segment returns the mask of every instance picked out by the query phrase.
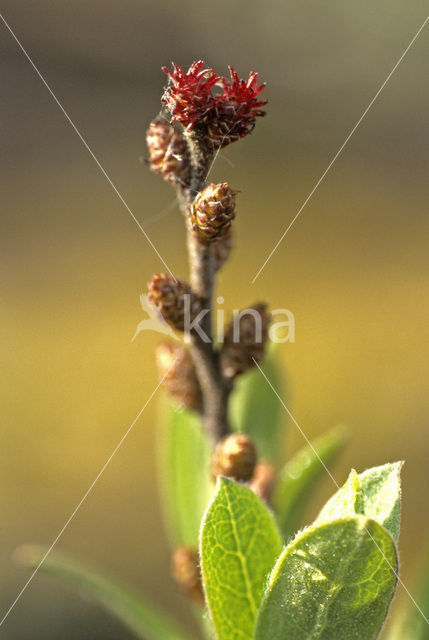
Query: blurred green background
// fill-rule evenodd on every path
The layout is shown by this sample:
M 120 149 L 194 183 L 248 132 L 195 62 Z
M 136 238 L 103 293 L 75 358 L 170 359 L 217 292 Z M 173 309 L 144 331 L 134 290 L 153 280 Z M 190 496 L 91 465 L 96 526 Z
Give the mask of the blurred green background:
M 250 281 L 426 17 L 427 2 L 391 0 L 347 2 L 287 0 L 194 2 L 101 1 L 3 0 L 3 14 L 170 267 L 179 275 L 187 276 L 183 221 L 176 209 L 164 214 L 174 197 L 168 186 L 141 164 L 146 126 L 159 109 L 159 98 L 165 79 L 159 68 L 173 60 L 186 66 L 200 57 L 222 74 L 231 62 L 243 77 L 254 68 L 267 83 L 268 117 L 259 121 L 253 135 L 223 151 L 211 175 L 240 190 L 235 253 L 218 281 L 227 311 L 264 297 L 272 306 L 292 309 L 296 320 L 296 343 L 283 345 L 282 355 L 289 379 L 288 403 L 310 439 L 341 420 L 353 429 L 353 441 L 334 474 L 341 483 L 351 465 L 359 469 L 400 458 L 405 458 L 403 528 L 400 544 L 403 578 L 412 591 L 418 551 L 427 535 L 428 393 L 429 364 L 428 175 L 429 96 L 427 81 L 429 26 L 423 32 L 254 286 Z M 130 343 L 137 323 L 144 317 L 138 299 L 152 273 L 164 268 L 4 26 L 0 24 L 2 111 L 0 163 L 2 184 L 2 333 L 1 616 L 29 576 L 12 562 L 13 549 L 25 542 L 50 544 L 156 385 L 153 350 L 160 337 L 149 331 Z M 152 401 L 57 546 L 137 585 L 155 601 L 189 620 L 185 602 L 169 577 L 169 554 L 156 492 L 155 459 L 157 400 Z M 36 577 L 0 630 L 1 639 L 129 639 L 127 631 L 41 574 Z M 289 445 L 292 451 L 302 444 L 301 436 L 291 427 Z M 332 490 L 328 478 L 310 517 Z

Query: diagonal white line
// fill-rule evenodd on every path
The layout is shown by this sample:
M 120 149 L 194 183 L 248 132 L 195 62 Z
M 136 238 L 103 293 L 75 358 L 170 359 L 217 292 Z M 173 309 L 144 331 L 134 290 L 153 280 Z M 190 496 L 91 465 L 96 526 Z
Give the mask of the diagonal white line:
M 4 615 L 0 622 L 1 627 L 30 584 L 44 562 L 67 528 L 85 501 L 119 449 L 133 428 L 145 409 L 152 399 L 168 374 L 171 368 L 176 363 L 177 357 L 170 366 L 160 381 L 152 392 L 144 405 L 121 438 L 113 451 L 98 473 L 97 475 L 65 523 L 40 561 Z
M 325 170 L 322 174 L 290 223 L 254 277 L 252 283 L 253 285 L 271 258 L 310 200 L 351 138 L 373 105 L 408 52 L 422 31 L 429 19 L 429 15 L 423 23 L 404 51 L 387 77 L 380 87 L 375 95 L 338 150 Z
M 158 213 L 144 220 L 143 219 L 143 224 L 145 228 L 146 228 L 159 221 L 165 218 L 180 202 L 178 198 L 174 198 L 167 206 Z
M 331 479 L 339 490 L 340 487 L 326 465 L 321 458 L 304 432 L 301 428 L 288 408 L 260 366 L 255 358 L 252 356 L 253 361 L 276 396 L 303 437 Z
M 45 79 L 6 20 L 0 12 L 0 17 L 8 30 L 14 39 L 32 67 L 71 126 L 81 141 L 112 188 L 121 202 L 128 212 L 166 269 L 172 276 L 176 280 L 174 275 L 166 263 L 141 224 L 138 220 L 133 212 L 95 155 L 65 109 L 62 105 Z
M 227 137 L 234 125 L 231 125 L 223 136 L 221 140 L 220 144 L 217 149 L 212 160 L 209 165 L 207 172 L 204 178 L 204 182 L 206 182 L 222 149 L 222 145 L 224 141 Z M 171 124 L 170 120 L 163 114 L 161 109 L 159 116 L 165 120 L 169 124 Z M 229 159 L 224 158 L 227 162 L 234 166 Z M 197 196 L 199 192 L 195 192 Z
M 221 152 L 223 143 L 225 139 L 226 139 L 230 132 L 233 127 L 233 125 L 231 125 L 231 126 L 227 131 L 222 138 L 219 146 L 214 156 L 212 161 L 209 166 L 205 177 L 206 182 L 208 178 L 220 153 Z
M 277 391 L 260 366 L 254 357 L 252 356 L 254 363 L 277 398 L 313 452 L 331 479 L 338 490 L 340 489 L 340 485 L 339 485 L 318 453 L 282 399 Z M 397 580 L 401 585 L 427 624 L 429 625 L 429 621 L 424 613 L 400 577 L 397 571 L 392 566 L 380 547 L 366 526 L 364 527 L 369 536 L 396 577 Z

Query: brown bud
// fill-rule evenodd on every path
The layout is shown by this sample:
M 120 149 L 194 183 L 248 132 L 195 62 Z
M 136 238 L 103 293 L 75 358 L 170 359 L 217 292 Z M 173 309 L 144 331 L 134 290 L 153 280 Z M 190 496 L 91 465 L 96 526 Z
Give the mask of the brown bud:
M 227 183 L 220 183 L 216 185 L 212 184 L 208 185 L 196 198 L 191 207 L 189 217 L 189 224 L 191 229 L 200 240 L 204 242 L 211 242 L 225 235 L 228 231 L 235 216 L 235 196 L 236 192 L 233 192 Z
M 225 118 L 220 119 L 218 118 L 213 118 L 207 124 L 207 143 L 214 149 L 224 148 L 224 147 L 237 140 L 241 137 L 238 131 L 234 126 L 234 120 Z
M 166 180 L 174 184 L 185 186 L 189 183 L 189 161 L 186 143 L 181 133 L 177 130 L 163 118 L 159 117 L 152 121 L 146 134 L 146 140 L 150 156 L 150 166 L 153 172 L 160 174 Z
M 148 299 L 157 309 L 168 324 L 177 330 L 184 331 L 186 321 L 190 322 L 197 316 L 201 309 L 201 299 L 193 292 L 188 284 L 179 278 L 175 279 L 169 274 L 156 274 L 148 284 Z M 185 313 L 189 313 L 189 317 L 185 319 Z
M 216 240 L 212 243 L 212 251 L 213 253 L 214 267 L 217 272 L 224 264 L 227 260 L 231 252 L 233 245 L 232 239 L 232 235 L 230 229 L 223 237 Z
M 204 598 L 201 573 L 199 563 L 199 557 L 198 550 L 190 547 L 179 547 L 174 551 L 172 562 L 172 569 L 173 575 L 176 581 L 187 595 L 195 602 L 199 604 L 204 604 Z
M 217 445 L 213 456 L 212 467 L 212 472 L 214 479 L 219 475 L 233 478 L 239 481 L 248 481 L 252 478 L 257 460 L 257 455 L 255 446 L 250 437 L 245 434 L 232 434 L 220 441 Z
M 224 340 L 221 352 L 221 365 L 224 376 L 231 379 L 244 372 L 255 365 L 255 361 L 258 363 L 262 360 L 268 335 L 268 330 L 271 319 L 271 315 L 267 310 L 266 303 L 256 303 L 249 308 L 242 311 L 236 315 L 225 331 Z
M 182 344 L 163 343 L 157 346 L 155 354 L 158 368 L 161 377 L 163 377 L 163 383 L 172 397 L 180 404 L 190 409 L 200 411 L 202 406 L 202 400 L 201 391 L 193 362 L 191 356 L 186 348 Z
M 260 461 L 256 466 L 249 487 L 252 491 L 268 504 L 270 503 L 275 483 L 275 470 L 274 466 L 265 461 Z

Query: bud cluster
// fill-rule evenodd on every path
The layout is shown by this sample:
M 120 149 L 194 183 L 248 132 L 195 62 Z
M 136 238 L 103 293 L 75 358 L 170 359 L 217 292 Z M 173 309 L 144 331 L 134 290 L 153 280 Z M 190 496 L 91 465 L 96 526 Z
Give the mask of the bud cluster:
M 266 115 L 262 108 L 267 102 L 257 98 L 264 89 L 266 84 L 257 85 L 258 73 L 251 72 L 247 80 L 241 80 L 233 67 L 229 66 L 230 80 L 217 74 L 210 68 L 206 68 L 203 61 L 193 62 L 187 73 L 173 62 L 173 71 L 163 66 L 163 70 L 169 77 L 169 84 L 165 90 L 162 99 L 170 113 L 172 122 L 180 122 L 186 129 L 190 130 L 195 127 L 205 131 L 206 141 L 214 150 L 223 147 L 249 134 L 253 129 L 256 117 Z M 213 94 L 214 86 L 219 89 L 219 93 Z
M 171 328 L 184 332 L 190 350 L 181 343 L 161 343 L 156 350 L 156 362 L 164 386 L 174 401 L 183 407 L 200 413 L 202 425 L 214 442 L 211 469 L 213 479 L 222 476 L 244 483 L 263 500 L 269 502 L 273 487 L 275 470 L 268 462 L 258 460 L 255 444 L 250 436 L 243 433 L 232 433 L 228 423 L 228 400 L 236 377 L 262 360 L 267 339 L 270 315 L 265 304 L 259 303 L 239 313 L 225 329 L 223 345 L 217 346 L 213 340 L 212 304 L 216 274 L 229 258 L 232 248 L 232 223 L 236 214 L 236 192 L 225 182 L 207 184 L 207 177 L 220 149 L 252 132 L 257 118 L 266 114 L 261 108 L 267 103 L 259 97 L 266 83 L 258 85 L 258 74 L 252 71 L 246 80 L 240 79 L 235 69 L 229 66 L 229 78 L 222 77 L 200 60 L 192 63 L 187 71 L 172 62 L 172 69 L 162 67 L 169 80 L 162 96 L 163 110 L 150 124 L 146 134 L 150 168 L 175 188 L 179 205 L 186 220 L 191 277 L 190 284 L 170 273 L 155 274 L 149 282 L 147 296 L 142 296 L 143 306 L 151 318 L 146 327 L 153 328 L 153 309 L 158 317 L 169 325 L 162 328 L 162 332 L 172 335 Z M 172 573 L 179 586 L 195 603 L 204 604 L 204 595 L 199 554 L 195 547 L 180 546 L 173 552 Z
M 148 284 L 148 299 L 154 305 L 161 315 L 164 320 L 173 328 L 181 331 L 185 331 L 185 311 L 187 310 L 191 321 L 197 316 L 201 309 L 202 305 L 200 298 L 193 292 L 191 288 L 186 282 L 179 278 L 175 278 L 169 274 L 156 274 Z
M 269 465 L 257 461 L 256 448 L 250 437 L 244 434 L 224 435 L 230 433 L 228 422 L 228 398 L 233 386 L 233 380 L 262 359 L 270 320 L 266 305 L 261 303 L 238 314 L 225 330 L 223 346 L 217 347 L 213 344 L 211 306 L 215 275 L 229 257 L 232 247 L 231 226 L 236 214 L 236 195 L 227 182 L 206 184 L 208 173 L 218 150 L 252 132 L 257 117 L 265 115 L 262 109 L 266 102 L 259 97 L 266 84 L 258 85 L 258 74 L 252 71 L 246 80 L 240 79 L 235 69 L 229 66 L 229 78 L 222 77 L 200 60 L 194 62 L 186 71 L 173 62 L 172 69 L 162 67 L 169 79 L 161 100 L 170 121 L 161 115 L 152 120 L 146 135 L 151 169 L 175 187 L 180 206 L 186 218 L 192 285 L 169 274 L 155 274 L 148 284 L 148 300 L 164 321 L 174 329 L 188 332 L 191 352 L 182 345 L 163 343 L 157 348 L 156 356 L 158 368 L 166 388 L 174 400 L 184 407 L 200 412 L 207 432 L 217 443 L 213 457 L 212 476 L 224 475 L 246 483 L 264 499 L 268 499 L 272 482 L 272 470 Z M 182 547 L 176 551 L 173 564 L 176 577 L 188 593 L 202 593 L 196 550 Z
M 203 242 L 211 242 L 219 239 L 225 236 L 230 229 L 231 223 L 235 216 L 235 198 L 236 192 L 232 191 L 227 182 L 216 184 L 209 184 L 195 199 L 190 209 L 189 220 L 189 225 L 194 234 Z
M 202 399 L 201 390 L 191 356 L 186 348 L 180 344 L 166 343 L 161 343 L 156 350 L 156 360 L 160 376 L 163 378 L 164 385 L 172 397 L 180 404 L 187 408 L 201 412 L 202 404 Z

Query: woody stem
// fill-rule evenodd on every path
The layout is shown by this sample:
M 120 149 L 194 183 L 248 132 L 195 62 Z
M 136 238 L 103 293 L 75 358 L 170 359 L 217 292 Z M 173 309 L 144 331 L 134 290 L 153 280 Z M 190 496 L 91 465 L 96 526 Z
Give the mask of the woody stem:
M 218 352 L 214 349 L 212 325 L 213 294 L 215 277 L 215 272 L 212 248 L 210 244 L 203 244 L 188 230 L 188 250 L 190 269 L 190 280 L 192 289 L 201 299 L 205 313 L 199 324 L 201 332 L 195 330 L 191 331 L 191 352 L 195 365 L 203 396 L 203 420 L 205 428 L 215 443 L 230 432 L 227 414 L 228 397 L 231 390 L 230 386 L 223 377 L 221 372 Z M 194 131 L 185 131 L 185 137 L 188 146 L 191 163 L 191 182 L 184 205 L 186 215 L 195 197 L 204 187 L 209 166 L 213 156 L 205 144 L 202 132 Z

